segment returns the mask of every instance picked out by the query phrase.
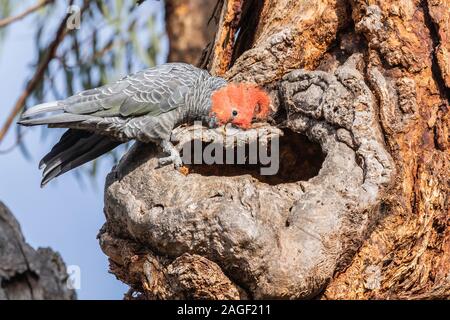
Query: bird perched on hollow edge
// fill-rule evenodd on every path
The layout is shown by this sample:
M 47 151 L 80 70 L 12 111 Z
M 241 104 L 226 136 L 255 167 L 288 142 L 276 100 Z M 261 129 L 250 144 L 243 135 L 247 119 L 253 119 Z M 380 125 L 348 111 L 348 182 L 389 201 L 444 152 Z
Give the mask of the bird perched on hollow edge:
M 159 159 L 160 166 L 172 163 L 177 167 L 183 164 L 178 152 L 170 141 L 171 132 L 176 126 L 201 119 L 208 127 L 212 128 L 230 123 L 239 128 L 248 129 L 254 119 L 266 119 L 269 112 L 270 99 L 267 93 L 253 84 L 243 83 L 228 83 L 222 78 L 212 76 L 206 71 L 185 63 L 168 63 L 156 67 L 147 69 L 125 77 L 114 83 L 82 92 L 63 100 L 41 104 L 31 108 L 22 114 L 19 124 L 27 126 L 44 125 L 51 127 L 70 128 L 63 135 L 60 140 L 40 162 L 39 168 L 44 169 L 41 187 L 60 175 L 108 152 L 123 143 L 133 139 L 146 143 L 152 142 L 160 145 L 169 156 Z M 48 112 L 56 113 L 47 116 Z

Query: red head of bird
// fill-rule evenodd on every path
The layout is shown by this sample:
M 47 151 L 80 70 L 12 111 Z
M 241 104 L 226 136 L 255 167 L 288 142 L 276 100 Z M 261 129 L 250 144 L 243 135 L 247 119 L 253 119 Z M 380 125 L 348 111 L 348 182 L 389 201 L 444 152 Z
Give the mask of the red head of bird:
M 265 91 L 253 84 L 243 83 L 231 83 L 213 93 L 212 98 L 212 103 L 209 116 L 214 118 L 218 126 L 230 123 L 240 128 L 245 129 L 250 128 L 253 120 L 265 120 L 269 114 L 270 108 L 270 97 Z

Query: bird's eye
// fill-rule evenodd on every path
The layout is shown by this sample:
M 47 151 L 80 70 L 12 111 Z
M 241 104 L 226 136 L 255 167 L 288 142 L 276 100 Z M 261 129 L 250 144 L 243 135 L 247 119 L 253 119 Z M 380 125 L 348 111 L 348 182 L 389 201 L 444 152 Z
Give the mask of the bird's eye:
M 258 103 L 257 102 L 255 109 L 255 113 L 258 114 L 261 112 L 261 105 Z
M 238 111 L 236 110 L 232 110 L 232 116 L 235 117 L 238 115 Z

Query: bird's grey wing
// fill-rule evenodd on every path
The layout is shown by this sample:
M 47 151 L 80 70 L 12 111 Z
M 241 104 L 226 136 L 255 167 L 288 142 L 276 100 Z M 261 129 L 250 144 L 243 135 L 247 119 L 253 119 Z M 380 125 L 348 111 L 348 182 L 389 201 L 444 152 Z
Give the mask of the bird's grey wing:
M 179 74 L 174 70 L 167 68 L 160 70 L 149 69 L 131 76 L 126 80 L 131 84 L 125 91 L 129 97 L 119 108 L 120 115 L 126 117 L 146 114 L 156 116 L 174 109 L 183 104 L 186 95 L 193 83 L 193 78 L 186 75 Z
M 101 87 L 84 91 L 59 102 L 59 104 L 63 106 L 64 111 L 68 113 L 86 115 L 92 114 L 106 110 L 118 110 L 120 106 L 127 97 L 127 96 L 124 92 L 130 85 L 122 79 L 115 83 L 106 85 Z
M 174 109 L 178 107 L 184 103 L 185 95 L 194 84 L 196 78 L 194 69 L 184 70 L 184 65 L 168 64 L 148 69 L 123 78 L 115 83 L 94 89 L 84 91 L 61 102 L 64 106 L 65 113 L 80 114 L 108 117 L 120 116 L 125 117 L 129 117 L 138 116 L 146 114 L 156 116 Z

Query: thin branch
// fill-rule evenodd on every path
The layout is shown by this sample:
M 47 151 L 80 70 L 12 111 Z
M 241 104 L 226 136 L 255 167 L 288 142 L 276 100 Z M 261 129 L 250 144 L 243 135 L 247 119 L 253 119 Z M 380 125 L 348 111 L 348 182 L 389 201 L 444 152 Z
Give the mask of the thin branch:
M 49 46 L 47 50 L 47 54 L 43 60 L 38 67 L 35 73 L 31 79 L 27 84 L 25 89 L 20 96 L 13 107 L 11 112 L 0 131 L 0 143 L 1 143 L 13 122 L 15 117 L 19 114 L 26 102 L 29 97 L 43 78 L 46 71 L 50 63 L 55 56 L 58 48 L 61 43 L 68 32 L 66 26 L 67 22 L 70 17 L 70 14 L 67 14 L 60 24 L 57 30 L 56 35 L 54 39 Z M 87 8 L 89 1 L 85 0 L 83 9 Z M 73 5 L 73 0 L 71 0 L 69 5 Z
M 18 133 L 15 141 L 14 144 L 9 147 L 5 148 L 7 149 L 0 150 L 0 155 L 4 155 L 9 153 L 13 151 L 14 149 L 22 144 L 24 136 L 29 132 L 31 132 L 28 130 L 22 133 Z
M 89 63 L 90 64 L 94 62 L 97 59 L 101 58 L 106 54 L 117 46 L 126 44 L 124 40 L 119 41 L 113 40 L 107 43 L 103 48 L 95 53 L 95 54 L 83 57 L 77 65 L 78 66 Z M 65 60 L 66 55 L 74 48 L 68 48 L 70 49 L 64 51 L 54 58 L 59 60 L 65 69 L 66 68 L 71 69 L 75 67 L 75 65 L 68 65 Z M 91 41 L 91 37 L 79 41 L 81 42 L 78 43 L 82 44 L 88 41 Z
M 6 17 L 6 18 L 0 20 L 0 28 L 2 28 L 8 25 L 24 18 L 30 14 L 49 4 L 54 2 L 54 0 L 42 0 L 30 7 L 23 12 L 15 16 Z

